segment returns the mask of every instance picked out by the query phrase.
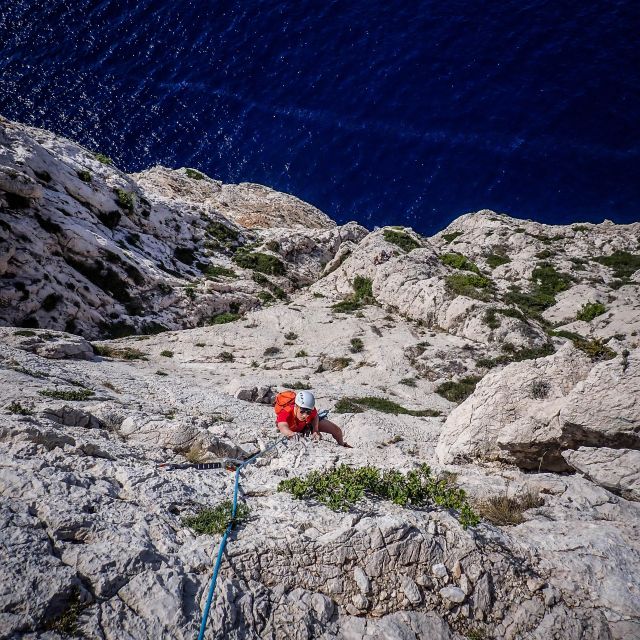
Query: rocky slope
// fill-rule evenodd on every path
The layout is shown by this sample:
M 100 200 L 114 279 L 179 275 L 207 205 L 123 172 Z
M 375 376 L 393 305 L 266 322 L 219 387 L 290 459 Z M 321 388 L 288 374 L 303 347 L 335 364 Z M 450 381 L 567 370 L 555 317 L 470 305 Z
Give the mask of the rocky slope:
M 340 449 L 331 441 L 291 441 L 244 472 L 242 498 L 251 509 L 250 519 L 234 531 L 223 565 L 206 638 L 521 638 L 640 639 L 639 435 L 640 431 L 640 224 L 547 226 L 485 211 L 463 216 L 432 238 L 392 226 L 369 233 L 355 222 L 339 227 L 312 206 L 257 185 L 223 185 L 191 170 L 154 169 L 129 177 L 69 140 L 3 120 L 0 170 L 1 290 L 0 367 L 0 636 L 10 638 L 191 638 L 196 636 L 218 535 L 196 535 L 182 519 L 231 496 L 232 475 L 223 471 L 161 468 L 158 463 L 249 456 L 276 438 L 270 401 L 277 389 L 310 386 L 355 448 Z M 342 464 L 408 471 L 423 463 L 464 489 L 483 518 L 479 526 L 462 529 L 453 510 L 412 509 L 369 498 L 345 513 L 277 491 L 279 481 Z

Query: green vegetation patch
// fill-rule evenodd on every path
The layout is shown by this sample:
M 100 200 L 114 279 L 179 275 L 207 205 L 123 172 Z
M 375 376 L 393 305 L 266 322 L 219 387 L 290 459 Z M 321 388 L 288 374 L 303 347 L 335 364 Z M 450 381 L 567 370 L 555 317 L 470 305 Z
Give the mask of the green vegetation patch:
M 185 171 L 186 175 L 190 178 L 196 180 L 202 180 L 206 178 L 206 176 L 202 173 L 194 169 L 190 168 L 186 168 Z
M 511 262 L 511 258 L 506 255 L 501 255 L 494 253 L 492 253 L 485 256 L 487 264 L 491 269 L 495 269 L 497 267 Z
M 539 319 L 543 311 L 555 304 L 555 296 L 536 291 L 528 293 L 522 291 L 519 286 L 513 286 L 510 291 L 506 293 L 503 299 L 506 303 L 516 305 L 521 311 L 525 317 Z
M 206 230 L 207 234 L 208 234 L 217 240 L 223 243 L 229 243 L 236 242 L 239 237 L 239 232 L 235 229 L 217 221 L 212 221 L 207 225 Z
M 92 177 L 91 173 L 87 170 L 79 170 L 78 172 L 77 170 L 77 175 L 80 180 L 87 183 L 91 183 Z
M 606 312 L 606 308 L 605 305 L 599 302 L 586 302 L 578 312 L 575 319 L 588 322 L 592 320 L 596 317 Z
M 629 252 L 617 250 L 612 254 L 608 256 L 602 256 L 593 258 L 593 260 L 612 269 L 614 277 L 623 280 L 630 278 L 640 267 L 640 255 L 628 253 Z
M 225 362 L 231 362 L 235 361 L 234 354 L 228 351 L 224 351 L 219 354 L 220 361 Z
M 34 412 L 29 408 L 25 407 L 16 401 L 11 402 L 6 408 L 7 411 L 12 414 L 23 415 L 30 415 Z
M 239 250 L 233 255 L 233 261 L 240 267 L 271 275 L 280 276 L 286 274 L 286 269 L 284 263 L 276 256 L 259 252 L 250 252 Z
M 295 391 L 304 390 L 309 390 L 313 387 L 306 382 L 300 381 L 295 381 L 291 382 L 284 382 L 280 385 L 286 389 L 297 390 Z
M 92 343 L 92 348 L 94 353 L 99 356 L 124 360 L 147 359 L 147 354 L 135 348 L 127 347 L 120 349 L 114 347 L 110 345 L 97 345 Z
M 492 281 L 488 278 L 478 274 L 455 273 L 446 277 L 445 281 L 448 289 L 451 293 L 481 300 L 486 300 L 490 298 L 489 290 L 493 287 Z
M 502 348 L 505 353 L 494 358 L 481 358 L 476 363 L 479 367 L 493 368 L 499 365 L 505 365 L 514 362 L 518 362 L 530 359 L 534 359 L 547 356 L 555 353 L 555 348 L 549 341 L 540 347 L 529 348 L 525 347 L 518 349 L 509 343 L 505 343 Z
M 93 391 L 87 389 L 71 390 L 53 390 L 47 389 L 45 390 L 40 390 L 39 394 L 46 397 L 63 400 L 74 401 L 82 401 L 87 399 L 94 395 Z
M 15 336 L 28 337 L 32 337 L 37 335 L 36 332 L 29 329 L 21 329 L 16 331 L 12 334 Z
M 97 160 L 103 164 L 108 165 L 113 165 L 113 160 L 108 156 L 104 154 L 100 153 L 95 153 L 94 155 L 96 159 Z
M 116 201 L 119 207 L 133 213 L 135 206 L 135 198 L 134 194 L 125 190 L 120 188 L 116 188 L 115 192 L 117 199 Z
M 273 296 L 278 299 L 283 300 L 287 298 L 287 293 L 279 286 L 270 280 L 265 276 L 261 273 L 255 272 L 252 275 L 252 279 L 257 283 L 268 288 Z M 259 293 L 257 297 L 261 297 Z
M 250 508 L 244 503 L 238 502 L 235 517 L 232 518 L 232 501 L 226 500 L 214 507 L 201 510 L 197 515 L 187 517 L 182 520 L 182 524 L 193 530 L 196 534 L 203 535 L 223 534 L 230 525 L 232 529 L 248 519 L 250 512 Z
M 47 621 L 44 625 L 44 630 L 57 632 L 63 637 L 85 637 L 80 632 L 78 624 L 79 617 L 81 612 L 84 607 L 81 601 L 79 589 L 74 587 L 64 610 L 57 616 Z
M 348 313 L 359 310 L 365 305 L 377 303 L 373 295 L 372 288 L 372 280 L 366 277 L 356 276 L 352 283 L 353 293 L 342 301 L 331 306 L 334 312 Z
M 229 278 L 236 277 L 236 273 L 231 269 L 224 267 L 220 265 L 209 265 L 204 272 L 206 278 L 225 277 Z
M 450 267 L 457 269 L 470 271 L 480 275 L 480 271 L 476 264 L 471 261 L 463 255 L 458 253 L 447 253 L 439 256 L 441 262 Z
M 367 409 L 370 409 L 385 413 L 396 415 L 409 415 L 421 417 L 437 417 L 441 415 L 440 411 L 432 409 L 416 410 L 406 408 L 392 401 L 378 397 L 368 396 L 366 397 L 358 397 L 342 398 L 335 406 L 334 411 L 337 413 L 360 413 Z
M 430 467 L 424 464 L 406 474 L 393 470 L 384 471 L 371 466 L 352 468 L 344 464 L 334 469 L 326 471 L 313 471 L 304 478 L 292 478 L 279 482 L 278 491 L 286 491 L 296 499 L 315 500 L 335 511 L 342 512 L 348 511 L 359 501 L 365 497 L 383 499 L 404 507 L 420 508 L 432 505 L 455 510 L 459 521 L 464 528 L 477 525 L 480 520 L 471 507 L 463 490 L 451 485 L 447 479 L 438 479 L 432 476 Z
M 231 312 L 223 312 L 214 316 L 208 320 L 207 324 L 212 325 L 223 324 L 236 321 L 242 317 L 240 314 Z
M 164 350 L 160 352 L 160 354 L 161 356 L 170 358 L 174 356 L 174 352 L 170 350 Z
M 450 381 L 440 384 L 435 390 L 435 392 L 452 402 L 461 402 L 473 393 L 477 384 L 481 380 L 481 376 L 468 376 L 456 381 Z
M 613 358 L 617 355 L 615 351 L 609 347 L 600 339 L 596 339 L 590 340 L 576 333 L 564 330 L 560 330 L 550 332 L 551 336 L 563 337 L 571 340 L 576 348 L 581 350 L 585 353 L 595 362 L 608 360 Z
M 497 312 L 495 308 L 490 308 L 485 311 L 483 318 L 483 322 L 491 329 L 495 329 L 501 327 L 501 321 L 497 316 Z
M 383 234 L 385 241 L 395 245 L 402 249 L 403 251 L 410 252 L 415 249 L 420 248 L 421 244 L 413 237 L 405 232 L 389 229 L 385 229 Z
M 459 237 L 463 235 L 463 232 L 456 231 L 447 234 L 443 234 L 442 237 L 448 244 L 450 244 Z
M 350 351 L 353 353 L 358 353 L 364 350 L 364 343 L 362 339 L 355 337 L 357 338 L 352 338 L 350 342 Z
M 551 263 L 542 262 L 533 270 L 531 278 L 539 292 L 552 296 L 558 293 L 568 290 L 571 286 L 572 278 L 567 274 L 557 271 Z

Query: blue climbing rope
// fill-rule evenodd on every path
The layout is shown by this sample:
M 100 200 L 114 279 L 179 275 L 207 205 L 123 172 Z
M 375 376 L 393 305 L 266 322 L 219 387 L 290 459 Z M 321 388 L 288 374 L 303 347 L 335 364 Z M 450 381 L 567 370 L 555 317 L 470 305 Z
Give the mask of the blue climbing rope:
M 286 441 L 287 437 L 282 437 L 274 443 L 245 461 L 236 468 L 231 518 L 221 540 L 214 569 L 211 580 L 207 599 L 201 623 L 198 640 L 203 640 L 215 589 L 217 578 L 219 571 L 224 550 L 226 546 L 229 535 L 232 529 L 236 513 L 240 474 L 244 468 L 274 448 L 279 444 Z

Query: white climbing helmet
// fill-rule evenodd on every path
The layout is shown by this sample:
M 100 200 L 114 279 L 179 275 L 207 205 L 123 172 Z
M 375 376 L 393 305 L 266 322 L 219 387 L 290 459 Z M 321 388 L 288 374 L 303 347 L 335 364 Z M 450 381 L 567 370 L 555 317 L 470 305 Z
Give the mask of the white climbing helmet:
M 295 400 L 295 404 L 299 407 L 307 409 L 313 409 L 315 406 L 315 397 L 311 392 L 307 391 L 298 391 Z

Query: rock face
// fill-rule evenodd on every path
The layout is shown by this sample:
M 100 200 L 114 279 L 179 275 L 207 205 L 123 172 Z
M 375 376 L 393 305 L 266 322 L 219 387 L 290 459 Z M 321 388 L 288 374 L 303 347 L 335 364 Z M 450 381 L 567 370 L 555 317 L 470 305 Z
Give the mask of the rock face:
M 582 473 L 595 483 L 630 500 L 640 501 L 640 454 L 638 450 L 585 447 L 581 447 L 577 450 L 564 451 L 562 455 L 570 466 Z
M 627 355 L 592 366 L 591 360 L 581 352 L 567 345 L 553 356 L 513 364 L 484 378 L 473 395 L 452 412 L 445 423 L 438 445 L 437 452 L 441 462 L 446 463 L 470 459 L 501 460 L 514 463 L 523 468 L 562 471 L 569 469 L 562 451 L 582 446 L 605 446 L 640 448 L 640 351 L 636 350 Z
M 0 276 L 4 279 L 0 296 L 0 321 L 9 325 L 62 329 L 90 337 L 123 335 L 202 325 L 223 313 L 236 313 L 257 307 L 316 278 L 344 243 L 358 240 L 367 232 L 355 223 L 341 228 L 318 210 L 294 197 L 255 184 L 224 185 L 192 170 L 174 171 L 160 167 L 130 176 L 119 171 L 105 158 L 50 133 L 0 119 Z M 269 227 L 267 231 L 249 230 L 258 227 Z
M 222 469 L 199 470 L 187 464 L 253 456 L 278 436 L 270 403 L 279 389 L 311 388 L 353 448 L 338 447 L 332 438 L 289 440 L 243 471 L 240 498 L 251 509 L 248 520 L 234 529 L 224 556 L 205 638 L 459 640 L 463 638 L 600 640 L 640 638 L 640 507 L 638 481 L 640 417 L 639 260 L 640 224 L 548 226 L 485 211 L 464 215 L 432 239 L 408 229 L 388 227 L 370 233 L 354 222 L 339 227 L 309 204 L 258 185 L 224 185 L 193 170 L 157 167 L 129 177 L 84 148 L 46 132 L 0 119 L 0 276 L 0 436 L 0 637 L 51 640 L 77 633 L 91 640 L 187 639 L 197 636 L 219 535 L 198 535 L 184 520 L 231 497 L 234 476 Z M 463 530 L 454 509 L 405 507 L 368 496 L 346 513 L 278 491 L 279 482 L 342 465 L 406 472 L 428 463 L 438 479 L 463 488 L 483 521 Z

